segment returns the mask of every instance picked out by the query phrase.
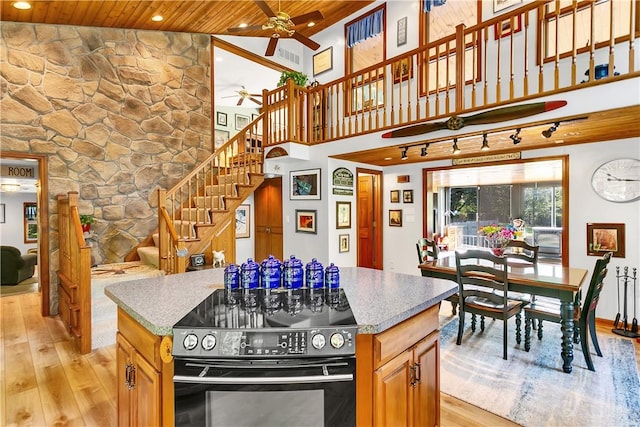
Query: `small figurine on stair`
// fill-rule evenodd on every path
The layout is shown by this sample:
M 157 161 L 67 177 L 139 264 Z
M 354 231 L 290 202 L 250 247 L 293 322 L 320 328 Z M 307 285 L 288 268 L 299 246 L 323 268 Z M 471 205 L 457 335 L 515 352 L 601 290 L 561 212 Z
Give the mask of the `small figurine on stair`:
M 224 267 L 225 265 L 225 259 L 224 250 L 220 251 L 218 251 L 212 250 L 213 258 L 213 267 Z

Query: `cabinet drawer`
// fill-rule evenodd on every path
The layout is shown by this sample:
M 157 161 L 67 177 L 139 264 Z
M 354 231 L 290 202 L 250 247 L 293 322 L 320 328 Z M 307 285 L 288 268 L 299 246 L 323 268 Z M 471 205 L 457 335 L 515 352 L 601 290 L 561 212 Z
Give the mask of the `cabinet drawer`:
M 160 349 L 161 337 L 153 334 L 146 329 L 136 321 L 132 317 L 122 310 L 118 308 L 118 330 L 145 359 L 156 369 L 160 371 L 162 367 L 162 362 L 160 358 Z
M 438 329 L 439 325 L 438 315 L 439 309 L 439 304 L 430 308 L 403 322 L 388 330 L 376 335 L 373 342 L 374 348 L 374 369 L 378 368 L 399 354 L 412 346 L 422 339 Z

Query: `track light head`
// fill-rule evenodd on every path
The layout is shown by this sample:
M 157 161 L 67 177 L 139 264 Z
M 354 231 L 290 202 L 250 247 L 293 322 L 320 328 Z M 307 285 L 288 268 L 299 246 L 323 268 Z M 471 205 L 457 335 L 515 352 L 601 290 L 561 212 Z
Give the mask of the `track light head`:
M 521 138 L 519 135 L 521 131 L 521 128 L 517 128 L 515 134 L 510 135 L 510 139 L 512 140 L 514 145 L 516 145 L 520 143 L 522 139 Z
M 483 135 L 483 140 L 481 149 L 482 151 L 486 151 L 490 149 L 490 148 L 488 144 L 488 136 L 485 132 Z
M 400 149 L 402 150 L 401 156 L 401 160 L 406 160 L 408 159 L 407 150 L 408 152 L 408 147 L 404 147 Z
M 460 153 L 460 150 L 457 144 L 458 139 L 456 138 L 453 139 L 452 153 L 455 155 L 456 155 Z
M 429 146 L 429 144 L 425 144 L 425 146 L 421 148 L 421 157 L 424 157 L 428 155 L 427 151 Z
M 550 138 L 555 131 L 556 131 L 559 126 L 560 123 L 559 122 L 555 122 L 550 128 L 541 132 L 542 136 L 546 138 Z

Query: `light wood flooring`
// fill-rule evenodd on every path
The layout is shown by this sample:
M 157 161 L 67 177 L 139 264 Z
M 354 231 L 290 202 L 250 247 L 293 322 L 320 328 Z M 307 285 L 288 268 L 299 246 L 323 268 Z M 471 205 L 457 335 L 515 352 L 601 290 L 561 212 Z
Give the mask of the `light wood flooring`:
M 116 405 L 117 395 L 115 371 L 116 367 L 116 357 L 115 344 L 82 356 L 76 352 L 58 318 L 40 316 L 40 294 L 34 293 L 0 298 L 0 368 L 0 426 L 57 426 L 61 425 L 88 426 L 117 426 Z M 443 427 L 466 426 L 512 426 L 516 424 L 442 393 L 441 398 L 441 422 Z M 611 323 L 598 324 L 598 335 L 610 335 Z M 640 367 L 640 343 L 635 342 L 636 358 Z

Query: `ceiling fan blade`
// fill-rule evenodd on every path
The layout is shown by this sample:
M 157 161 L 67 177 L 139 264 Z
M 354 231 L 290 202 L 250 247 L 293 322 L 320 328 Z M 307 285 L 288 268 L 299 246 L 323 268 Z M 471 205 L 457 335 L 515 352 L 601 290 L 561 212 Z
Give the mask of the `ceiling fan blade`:
M 254 0 L 254 3 L 269 17 L 275 17 L 276 15 L 272 10 L 267 4 L 265 1 L 259 0 Z
M 237 103 L 237 106 L 239 106 L 243 103 L 244 99 L 243 97 L 240 97 Z
M 259 105 L 262 105 L 262 102 L 253 97 L 249 97 L 250 100 Z
M 306 46 L 313 50 L 317 50 L 320 46 L 320 44 L 297 32 L 294 32 L 291 37 L 297 40 Z
M 312 12 L 290 18 L 294 25 L 298 25 L 306 23 L 313 21 L 315 22 L 324 19 L 324 17 L 321 12 L 316 10 Z
M 444 129 L 458 130 L 467 125 L 489 124 L 494 123 L 522 118 L 563 107 L 568 103 L 563 100 L 561 101 L 553 101 L 534 103 L 508 107 L 499 108 L 492 110 L 465 117 L 453 116 L 446 121 L 433 123 L 420 124 L 406 127 L 383 134 L 381 138 L 393 138 L 398 137 L 413 136 Z
M 229 28 L 228 27 L 227 32 L 232 33 L 241 32 L 262 30 L 264 26 L 260 25 L 252 25 L 254 26 L 239 27 L 235 27 Z
M 265 54 L 265 56 L 273 56 L 275 52 L 276 46 L 279 39 L 274 37 L 271 37 L 268 44 Z

